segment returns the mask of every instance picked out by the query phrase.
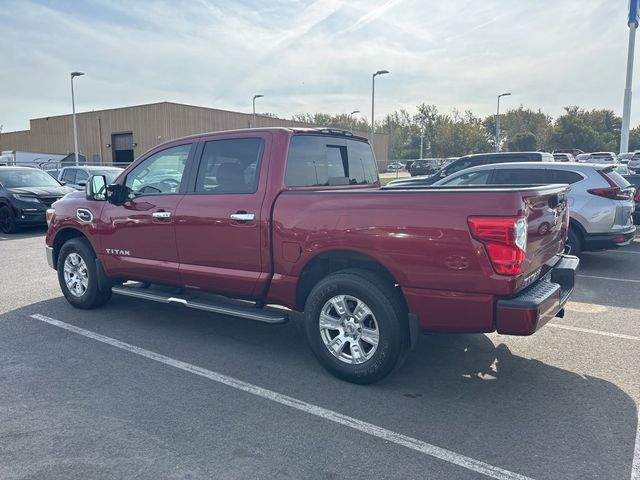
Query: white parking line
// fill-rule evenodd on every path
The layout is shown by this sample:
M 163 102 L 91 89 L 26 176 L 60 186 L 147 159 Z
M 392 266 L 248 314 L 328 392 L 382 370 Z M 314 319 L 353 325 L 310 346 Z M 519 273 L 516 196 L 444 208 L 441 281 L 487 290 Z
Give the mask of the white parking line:
M 623 334 L 608 332 L 599 330 L 595 330 L 565 325 L 552 323 L 546 324 L 551 327 L 587 333 L 619 338 L 636 341 L 640 341 L 640 337 Z
M 605 280 L 609 280 L 626 282 L 635 283 L 640 283 L 640 280 L 632 279 L 624 279 L 612 277 L 599 276 L 591 275 L 578 274 L 577 277 L 586 278 L 598 279 Z
M 502 480 L 532 480 L 531 478 L 521 475 L 419 440 L 339 413 L 328 409 L 287 396 L 234 378 L 214 371 L 209 370 L 156 353 L 64 322 L 39 314 L 34 314 L 29 317 L 43 322 L 155 361 L 208 379 L 230 387 L 304 412 L 336 423 L 392 443 L 399 445 L 492 478 Z
M 632 465 L 631 480 L 640 480 L 640 415 L 637 423 L 637 427 L 635 443 L 633 462 Z
M 610 250 L 605 253 L 613 253 L 632 254 L 640 254 L 640 251 L 636 251 L 620 250 Z

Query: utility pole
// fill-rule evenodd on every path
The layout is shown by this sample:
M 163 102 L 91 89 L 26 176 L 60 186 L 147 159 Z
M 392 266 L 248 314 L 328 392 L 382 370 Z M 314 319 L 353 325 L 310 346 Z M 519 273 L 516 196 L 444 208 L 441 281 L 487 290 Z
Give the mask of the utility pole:
M 495 151 L 498 152 L 500 151 L 500 98 L 504 96 L 508 96 L 512 94 L 507 92 L 502 94 L 498 95 L 497 100 L 496 126 L 495 143 Z
M 77 131 L 76 114 L 75 109 L 74 86 L 74 78 L 84 75 L 84 73 L 76 71 L 71 73 L 71 85 L 72 107 L 73 133 L 74 147 L 75 165 L 78 166 L 79 164 L 78 146 Z
M 371 146 L 375 152 L 374 140 L 375 134 L 375 80 L 376 76 L 391 73 L 386 70 L 379 70 L 372 74 L 372 103 L 371 110 L 372 108 L 371 129 Z
M 629 31 L 628 53 L 627 57 L 626 78 L 624 94 L 623 109 L 622 126 L 619 153 L 628 153 L 632 91 L 632 83 L 634 56 L 635 38 L 636 30 L 639 23 L 638 0 L 630 0 L 629 5 L 628 23 Z

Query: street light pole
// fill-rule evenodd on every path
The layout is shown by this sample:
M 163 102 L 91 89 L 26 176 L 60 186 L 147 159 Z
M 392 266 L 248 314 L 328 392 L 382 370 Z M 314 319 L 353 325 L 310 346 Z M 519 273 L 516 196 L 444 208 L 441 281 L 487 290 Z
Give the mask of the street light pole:
M 257 98 L 261 98 L 265 96 L 261 94 L 258 94 L 253 96 L 253 107 L 252 124 L 252 128 L 255 128 L 256 121 L 256 117 L 255 102 Z
M 512 94 L 507 92 L 508 93 L 503 93 L 497 96 L 497 102 L 496 124 L 495 145 L 495 151 L 498 152 L 500 151 L 500 145 L 499 141 L 500 137 L 500 98 L 504 96 L 508 96 Z
M 420 159 L 424 158 L 423 157 L 423 151 L 424 133 L 424 126 L 421 130 L 421 135 L 420 152 Z
M 375 116 L 374 118 L 375 112 L 375 76 L 382 75 L 390 73 L 389 71 L 385 70 L 379 70 L 372 74 L 372 114 L 371 123 L 372 121 L 371 128 L 371 145 L 375 152 L 374 142 L 375 130 Z
M 358 110 L 354 110 L 356 111 L 353 111 L 349 114 L 350 118 L 350 130 L 352 134 L 353 132 L 353 115 L 361 112 Z
M 619 153 L 627 153 L 629 144 L 630 115 L 632 92 L 632 82 L 634 58 L 635 36 L 638 25 L 638 0 L 631 0 L 629 3 L 629 12 L 628 19 L 629 35 L 626 78 L 624 96 L 621 136 Z
M 77 128 L 75 107 L 74 88 L 74 78 L 85 74 L 82 72 L 75 71 L 71 73 L 71 83 L 72 105 L 72 113 L 73 129 L 74 147 L 75 165 L 78 166 L 79 164 L 78 146 L 77 133 Z

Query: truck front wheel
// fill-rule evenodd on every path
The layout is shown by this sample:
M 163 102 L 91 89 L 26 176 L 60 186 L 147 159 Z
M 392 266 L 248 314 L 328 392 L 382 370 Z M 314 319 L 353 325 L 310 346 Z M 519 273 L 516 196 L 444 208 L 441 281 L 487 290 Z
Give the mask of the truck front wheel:
M 329 371 L 340 378 L 353 383 L 366 384 L 378 381 L 391 372 L 408 346 L 405 308 L 400 296 L 387 279 L 364 270 L 351 269 L 337 272 L 322 279 L 312 290 L 305 304 L 306 332 L 310 346 L 321 364 Z
M 63 244 L 58 256 L 57 269 L 59 283 L 63 293 L 68 302 L 76 308 L 85 309 L 90 309 L 100 307 L 109 300 L 112 294 L 111 290 L 100 290 L 98 282 L 98 274 L 95 260 L 96 256 L 89 242 L 82 238 L 74 238 Z

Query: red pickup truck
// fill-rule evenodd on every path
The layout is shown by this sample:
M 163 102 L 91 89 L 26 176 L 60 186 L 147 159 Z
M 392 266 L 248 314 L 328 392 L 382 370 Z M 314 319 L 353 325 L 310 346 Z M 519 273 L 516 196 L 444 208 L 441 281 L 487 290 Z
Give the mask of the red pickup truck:
M 560 316 L 573 288 L 578 258 L 563 254 L 568 230 L 567 186 L 417 187 L 381 188 L 373 154 L 368 141 L 341 130 L 272 128 L 244 130 L 197 135 L 168 142 L 145 153 L 108 186 L 103 176 L 92 176 L 84 192 L 70 193 L 48 210 L 47 259 L 56 271 L 65 297 L 75 308 L 95 308 L 105 303 L 114 293 L 272 323 L 287 322 L 287 309 L 304 312 L 308 340 L 315 355 L 330 372 L 351 382 L 371 383 L 387 375 L 416 341 L 419 329 L 429 332 L 499 332 L 503 334 L 530 335 L 555 316 Z

